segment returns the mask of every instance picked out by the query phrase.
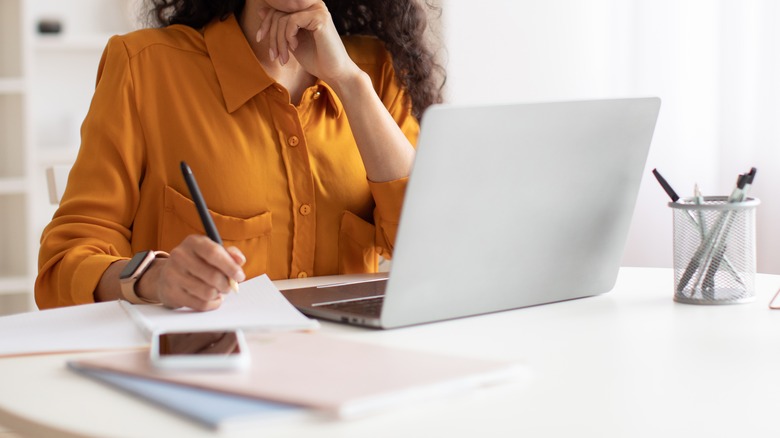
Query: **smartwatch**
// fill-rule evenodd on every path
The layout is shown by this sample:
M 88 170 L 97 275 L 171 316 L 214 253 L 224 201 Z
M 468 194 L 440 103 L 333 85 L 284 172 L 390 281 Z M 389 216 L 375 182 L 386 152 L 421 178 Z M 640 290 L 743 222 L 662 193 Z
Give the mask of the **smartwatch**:
M 120 274 L 120 287 L 124 299 L 133 304 L 146 304 L 157 303 L 156 301 L 148 300 L 137 295 L 135 288 L 136 284 L 151 264 L 156 258 L 165 258 L 170 255 L 163 251 L 149 251 L 137 252 L 125 267 Z

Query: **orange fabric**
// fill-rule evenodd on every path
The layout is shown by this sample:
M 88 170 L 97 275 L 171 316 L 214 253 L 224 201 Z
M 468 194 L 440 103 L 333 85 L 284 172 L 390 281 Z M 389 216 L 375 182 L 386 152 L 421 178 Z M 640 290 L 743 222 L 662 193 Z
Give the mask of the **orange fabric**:
M 407 179 L 381 183 L 369 182 L 340 101 L 331 88 L 321 81 L 305 91 L 300 105 L 292 106 L 288 91 L 272 80 L 259 64 L 234 17 L 215 21 L 201 31 L 176 25 L 163 29 L 149 29 L 111 38 L 102 57 L 93 102 L 82 127 L 82 144 L 60 206 L 42 237 L 35 293 L 39 308 L 44 308 L 92 302 L 94 289 L 106 268 L 113 262 L 147 249 L 169 251 L 189 234 L 204 232 L 178 167 L 184 159 L 193 170 L 225 244 L 238 246 L 248 258 L 245 270 L 248 278 L 267 273 L 272 279 L 376 271 L 376 253 L 391 254 Z M 378 40 L 367 37 L 344 37 L 344 43 L 351 57 L 372 79 L 376 92 L 413 145 L 420 129 L 394 73 L 390 56 Z

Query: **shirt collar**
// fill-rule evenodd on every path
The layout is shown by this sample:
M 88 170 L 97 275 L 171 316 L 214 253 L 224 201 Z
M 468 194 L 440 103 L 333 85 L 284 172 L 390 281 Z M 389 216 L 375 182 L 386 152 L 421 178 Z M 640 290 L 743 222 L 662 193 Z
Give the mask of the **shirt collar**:
M 205 27 L 204 32 L 205 43 L 219 82 L 228 112 L 232 113 L 256 95 L 277 82 L 269 76 L 258 61 L 236 19 L 233 14 L 224 20 L 215 19 Z M 343 105 L 332 88 L 321 80 L 316 81 L 324 93 L 336 117 L 340 117 L 343 112 Z
M 234 15 L 230 15 L 226 20 L 215 19 L 204 28 L 204 40 L 218 79 L 226 105 L 227 110 L 232 113 L 253 97 L 276 82 L 264 70 L 255 56 Z

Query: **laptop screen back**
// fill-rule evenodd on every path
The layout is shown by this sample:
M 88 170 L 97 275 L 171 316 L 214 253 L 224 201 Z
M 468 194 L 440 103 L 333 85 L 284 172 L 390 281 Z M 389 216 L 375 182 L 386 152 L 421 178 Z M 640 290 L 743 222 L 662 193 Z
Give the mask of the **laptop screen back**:
M 472 315 L 599 294 L 609 291 L 614 286 L 660 105 L 658 98 L 524 104 L 476 107 L 432 106 L 423 118 L 414 167 L 408 184 L 382 316 L 382 326 L 392 327 Z

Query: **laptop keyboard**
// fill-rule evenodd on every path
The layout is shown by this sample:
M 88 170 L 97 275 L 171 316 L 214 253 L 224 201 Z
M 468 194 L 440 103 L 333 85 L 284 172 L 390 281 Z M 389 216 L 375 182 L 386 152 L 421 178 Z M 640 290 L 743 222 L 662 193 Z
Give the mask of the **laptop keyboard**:
M 380 317 L 382 305 L 384 300 L 384 296 L 379 296 L 362 299 L 334 302 L 320 305 L 317 307 L 332 309 L 342 312 L 346 312 L 376 318 Z

